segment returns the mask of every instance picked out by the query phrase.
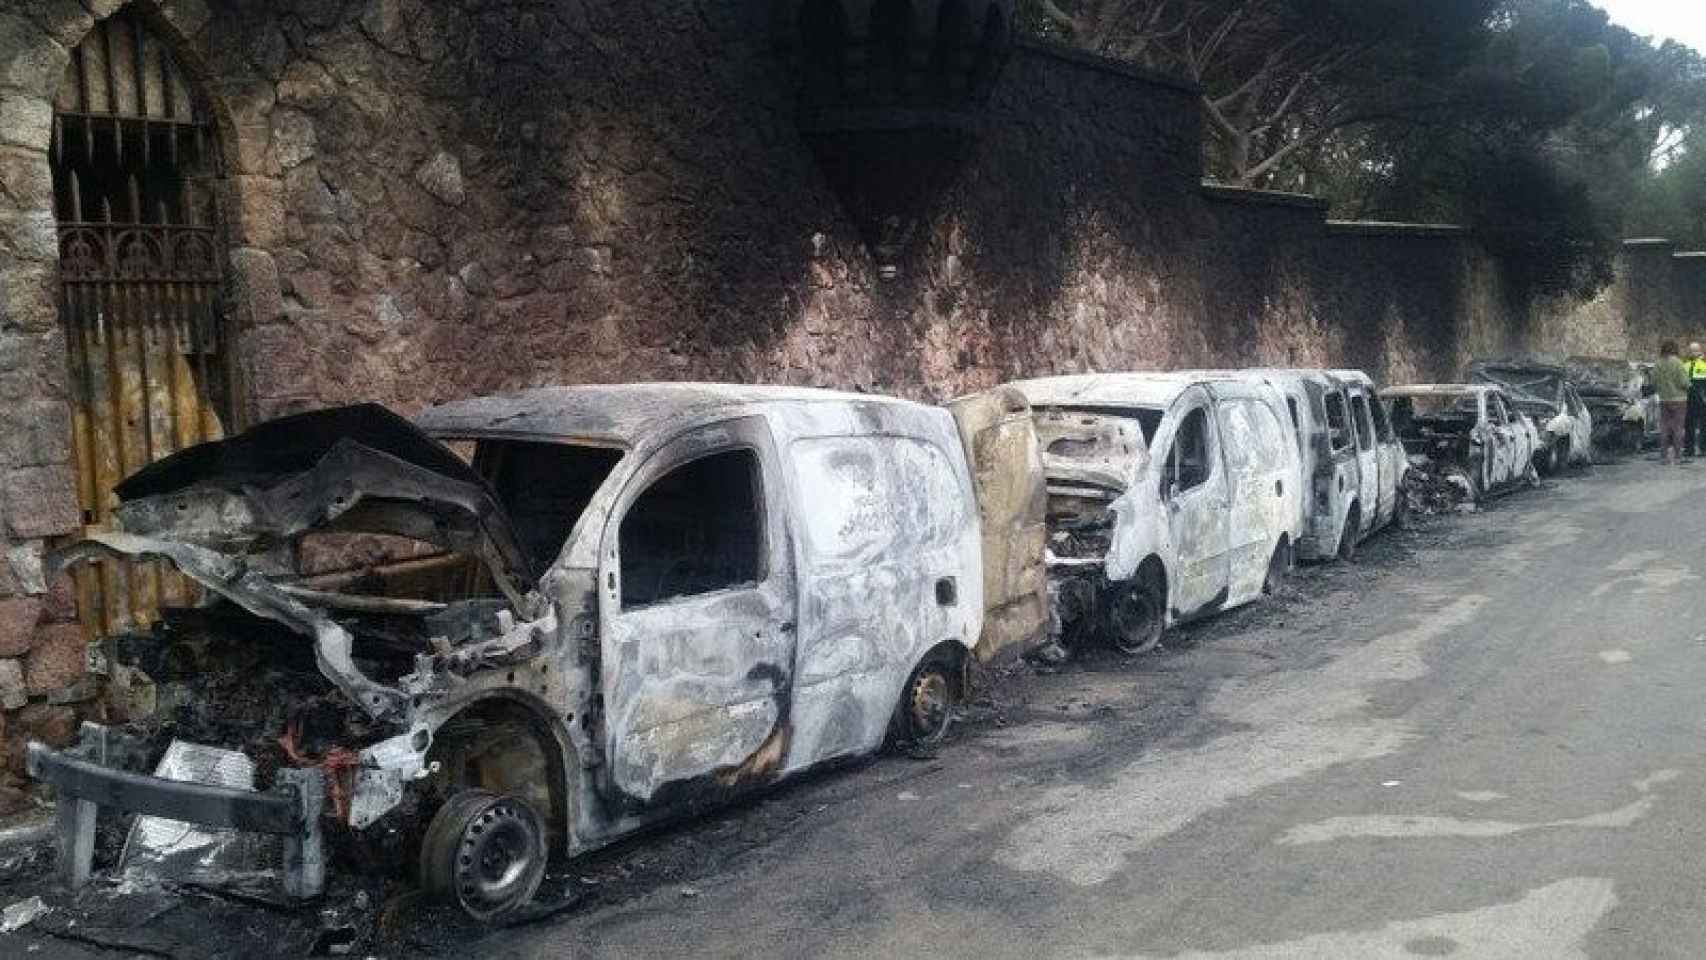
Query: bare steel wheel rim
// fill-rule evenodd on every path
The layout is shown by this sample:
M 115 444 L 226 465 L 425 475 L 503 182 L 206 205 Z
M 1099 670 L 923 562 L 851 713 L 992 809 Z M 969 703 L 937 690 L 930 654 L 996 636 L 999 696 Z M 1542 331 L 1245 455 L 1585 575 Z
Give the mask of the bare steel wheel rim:
M 930 741 L 938 739 L 945 734 L 948 725 L 951 696 L 947 678 L 938 667 L 931 665 L 920 671 L 910 687 L 908 707 L 909 721 L 916 739 Z
M 448 802 L 429 828 L 423 864 L 428 886 L 451 898 L 467 914 L 477 920 L 493 920 L 521 908 L 531 899 L 544 876 L 546 855 L 541 821 L 531 806 L 516 797 L 470 790 Z

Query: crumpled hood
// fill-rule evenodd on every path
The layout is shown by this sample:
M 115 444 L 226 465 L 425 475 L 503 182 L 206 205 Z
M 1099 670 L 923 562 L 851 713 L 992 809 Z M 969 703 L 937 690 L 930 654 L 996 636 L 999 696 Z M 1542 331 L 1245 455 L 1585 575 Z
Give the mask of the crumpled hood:
M 186 542 L 227 552 L 257 553 L 314 529 L 347 529 L 396 534 L 479 555 L 507 593 L 518 592 L 534 568 L 489 484 L 456 454 L 400 416 L 377 404 L 364 404 L 295 415 L 270 421 L 229 439 L 201 444 L 159 460 L 129 477 L 115 489 L 123 502 L 116 512 L 126 533 Z
M 167 560 L 186 576 L 242 608 L 314 638 L 321 671 L 375 718 L 396 716 L 405 707 L 403 692 L 365 678 L 352 661 L 352 636 L 328 612 L 329 597 L 294 583 L 287 547 L 310 530 L 397 534 L 479 559 L 517 613 L 531 619 L 542 602 L 529 588 L 534 569 L 488 483 L 455 453 L 391 411 L 369 403 L 277 419 L 232 438 L 198 445 L 156 462 L 128 478 L 116 490 L 123 502 L 116 512 L 123 531 L 99 533 L 57 551 L 49 561 L 57 568 L 102 557 Z M 410 601 L 384 601 L 399 609 Z

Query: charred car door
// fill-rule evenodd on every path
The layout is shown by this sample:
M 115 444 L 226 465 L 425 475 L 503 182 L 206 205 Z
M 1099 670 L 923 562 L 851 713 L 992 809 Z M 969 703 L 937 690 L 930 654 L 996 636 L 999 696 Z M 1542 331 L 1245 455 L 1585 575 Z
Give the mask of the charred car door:
M 599 576 L 603 691 L 610 786 L 630 804 L 660 806 L 768 782 L 779 774 L 787 753 L 795 646 L 796 595 L 785 486 L 767 421 L 748 416 L 698 428 L 668 443 L 637 469 L 615 501 L 601 539 Z
M 1217 432 L 1207 397 L 1197 390 L 1183 396 L 1174 409 L 1176 428 L 1165 441 L 1167 452 L 1160 480 L 1174 555 L 1172 584 L 1169 600 L 1175 620 L 1220 608 L 1227 601 L 1230 573 L 1229 486 Z
M 1379 483 L 1379 525 L 1385 525 L 1395 517 L 1399 497 L 1403 496 L 1403 479 L 1408 463 L 1404 446 L 1394 431 L 1386 405 L 1378 396 L 1370 395 L 1369 400 L 1371 410 L 1375 423 L 1375 432 L 1380 476 Z
M 1524 455 L 1526 444 L 1522 443 L 1523 437 L 1519 435 L 1519 426 L 1499 393 L 1489 393 L 1484 396 L 1485 409 L 1484 418 L 1490 443 L 1488 472 L 1485 478 L 1486 485 L 1489 489 L 1510 483 L 1517 477 L 1519 468 L 1518 458 Z
M 1356 456 L 1358 481 L 1358 501 L 1360 508 L 1360 530 L 1348 532 L 1358 537 L 1362 532 L 1374 529 L 1380 521 L 1381 495 L 1382 488 L 1379 452 L 1368 392 L 1359 385 L 1347 388 L 1353 414 L 1352 419 L 1356 436 Z

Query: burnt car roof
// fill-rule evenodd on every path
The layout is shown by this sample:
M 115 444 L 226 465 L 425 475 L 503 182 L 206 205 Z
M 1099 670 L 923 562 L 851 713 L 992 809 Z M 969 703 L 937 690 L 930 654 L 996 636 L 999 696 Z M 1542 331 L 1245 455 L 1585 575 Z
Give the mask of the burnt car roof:
M 210 484 L 236 489 L 250 483 L 269 483 L 283 475 L 301 473 L 315 466 L 338 444 L 350 441 L 464 483 L 484 488 L 484 480 L 465 462 L 402 416 L 378 404 L 368 403 L 296 414 L 264 422 L 236 436 L 189 447 L 145 466 L 114 488 L 121 500 L 130 501 Z
M 430 435 L 449 438 L 487 436 L 570 438 L 633 447 L 664 426 L 686 427 L 716 417 L 756 411 L 771 404 L 846 403 L 916 406 L 909 401 L 880 396 L 785 386 L 674 382 L 546 387 L 445 403 L 425 410 L 415 418 L 415 424 Z
M 1412 384 L 1389 387 L 1379 392 L 1384 396 L 1426 396 L 1430 395 L 1459 396 L 1493 392 L 1505 392 L 1503 387 L 1492 384 Z

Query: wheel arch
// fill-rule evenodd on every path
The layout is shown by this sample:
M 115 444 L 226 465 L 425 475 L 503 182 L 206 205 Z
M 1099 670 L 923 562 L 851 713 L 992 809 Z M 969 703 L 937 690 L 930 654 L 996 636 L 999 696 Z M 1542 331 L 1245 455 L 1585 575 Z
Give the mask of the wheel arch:
M 562 722 L 550 706 L 535 696 L 520 690 L 494 690 L 460 705 L 437 726 L 427 753 L 428 763 L 439 762 L 448 787 L 467 786 L 501 789 L 501 785 L 466 781 L 467 768 L 452 770 L 446 765 L 468 757 L 462 748 L 479 745 L 480 739 L 507 729 L 526 732 L 544 769 L 543 786 L 548 803 L 541 813 L 546 819 L 547 831 L 560 842 L 552 845 L 559 848 L 574 835 L 575 798 L 569 775 L 579 773 L 579 756 Z M 538 790 L 522 797 L 537 802 Z

